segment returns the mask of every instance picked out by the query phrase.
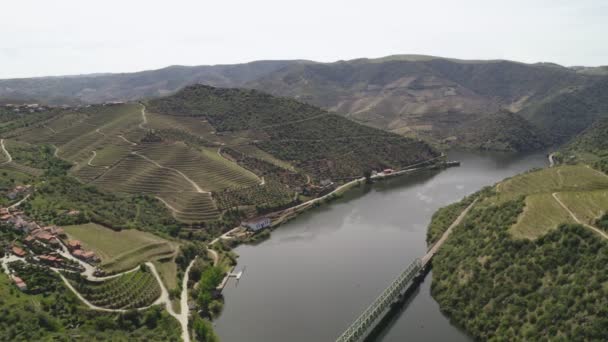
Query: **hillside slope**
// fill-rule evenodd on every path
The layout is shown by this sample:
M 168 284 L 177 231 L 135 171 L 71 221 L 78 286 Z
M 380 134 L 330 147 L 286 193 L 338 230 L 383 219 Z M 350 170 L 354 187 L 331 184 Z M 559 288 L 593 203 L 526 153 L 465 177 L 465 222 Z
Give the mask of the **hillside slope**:
M 342 117 L 292 99 L 276 97 L 253 90 L 231 89 L 223 89 L 199 85 L 188 87 L 172 96 L 149 101 L 150 111 L 168 115 L 203 117 L 218 130 L 218 135 L 224 133 L 236 133 L 246 131 L 257 138 L 246 142 L 227 144 L 233 146 L 252 144 L 276 157 L 293 163 L 316 179 L 327 178 L 339 179 L 356 177 L 369 170 L 378 170 L 389 167 L 397 169 L 438 156 L 437 152 L 433 150 L 425 143 L 358 124 Z
M 520 116 L 506 129 L 514 134 L 513 141 L 504 141 L 511 136 L 505 135 L 496 144 L 484 142 L 483 149 L 508 149 L 529 150 L 564 142 L 584 129 L 604 113 L 608 103 L 606 92 L 608 77 L 602 72 L 605 68 L 564 67 L 550 63 L 528 64 L 502 60 L 460 60 L 430 56 L 396 55 L 375 59 L 359 59 L 329 63 L 319 63 L 307 61 L 260 61 L 245 64 L 189 67 L 174 66 L 163 69 L 123 74 L 110 74 L 6 80 L 0 80 L 0 102 L 22 101 L 62 103 L 67 102 L 92 103 L 141 99 L 171 94 L 186 86 L 198 83 L 223 87 L 238 87 L 255 89 L 277 96 L 288 97 L 329 110 L 364 124 L 402 135 L 421 138 L 440 144 L 475 147 L 494 131 L 491 125 L 480 126 L 478 122 L 507 110 Z M 530 135 L 532 129 L 537 137 L 542 135 L 541 144 L 522 145 L 522 136 Z
M 306 64 L 286 66 L 257 80 L 249 82 L 246 86 L 265 90 L 276 95 L 293 97 L 343 114 L 359 122 L 396 133 L 421 137 L 440 142 L 449 137 L 452 144 L 468 146 L 470 140 L 480 140 L 491 131 L 480 131 L 477 121 L 505 109 L 515 113 L 551 98 L 559 98 L 561 93 L 590 85 L 595 78 L 580 74 L 570 69 L 551 64 L 528 64 L 506 61 L 464 61 L 430 57 L 426 58 L 402 58 L 395 57 L 378 60 L 365 59 L 324 64 Z M 516 125 L 508 127 L 513 131 L 522 126 L 535 125 L 536 129 L 551 133 L 551 124 L 541 120 L 530 121 L 540 116 L 531 111 L 529 115 L 522 114 Z M 503 144 L 498 144 L 489 148 L 502 149 Z M 570 117 L 578 114 L 565 113 Z M 479 133 L 480 137 L 472 137 Z
M 3 144 L 14 160 L 9 162 L 7 153 L 2 155 L 3 169 L 12 168 L 37 176 L 50 166 L 66 170 L 82 182 L 107 192 L 149 196 L 168 208 L 176 220 L 197 226 L 232 227 L 241 220 L 279 210 L 327 193 L 337 186 L 374 170 L 397 169 L 438 159 L 439 153 L 423 142 L 362 125 L 310 105 L 286 98 L 279 98 L 254 90 L 228 89 L 195 85 L 187 87 L 173 95 L 140 103 L 113 104 L 56 108 L 38 107 L 33 120 L 23 120 L 31 114 L 22 115 L 22 107 L 5 107 L 0 113 L 0 134 L 4 139 Z
M 0 80 L 0 102 L 30 102 L 50 104 L 81 103 L 100 103 L 108 101 L 127 101 L 170 94 L 185 86 L 198 83 L 228 87 L 237 86 L 290 64 L 304 63 L 304 61 L 258 61 L 244 64 L 203 66 L 172 66 L 156 70 L 151 70 L 131 73 L 32 78 Z
M 605 340 L 608 327 L 608 274 L 605 267 L 608 257 L 608 177 L 602 163 L 607 154 L 608 124 L 605 119 L 584 132 L 558 153 L 558 158 L 571 164 L 530 171 L 505 180 L 472 196 L 479 199 L 460 226 L 455 228 L 446 243 L 433 261 L 433 276 L 432 293 L 443 311 L 478 340 L 534 341 L 539 340 Z M 470 203 L 470 197 L 461 202 L 441 209 L 435 214 L 429 228 L 429 241 L 450 224 L 445 219 Z

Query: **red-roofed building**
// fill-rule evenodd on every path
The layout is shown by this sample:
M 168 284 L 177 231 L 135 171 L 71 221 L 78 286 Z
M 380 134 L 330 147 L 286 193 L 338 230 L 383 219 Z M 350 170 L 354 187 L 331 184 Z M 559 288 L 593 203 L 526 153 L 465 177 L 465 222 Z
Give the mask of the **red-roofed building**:
M 41 255 L 43 256 L 39 256 L 39 260 L 43 263 L 53 266 L 56 266 L 62 263 L 62 259 L 51 255 Z
M 43 232 L 39 233 L 35 236 L 37 240 L 39 240 L 48 243 L 53 243 L 53 240 L 55 240 L 55 237 L 51 234 L 47 232 Z
M 81 247 L 81 242 L 77 240 L 68 240 L 67 242 L 67 246 L 70 251 L 79 250 Z
M 12 253 L 19 257 L 24 257 L 27 253 L 21 248 L 17 246 L 13 246 L 12 249 Z
M 21 291 L 25 291 L 27 290 L 27 286 L 25 282 L 20 278 L 16 276 L 12 276 L 12 279 L 15 284 Z
M 98 260 L 98 259 L 94 252 L 90 251 L 87 251 L 80 249 L 76 250 L 75 249 L 72 253 L 73 256 L 82 260 L 90 262 L 94 262 Z

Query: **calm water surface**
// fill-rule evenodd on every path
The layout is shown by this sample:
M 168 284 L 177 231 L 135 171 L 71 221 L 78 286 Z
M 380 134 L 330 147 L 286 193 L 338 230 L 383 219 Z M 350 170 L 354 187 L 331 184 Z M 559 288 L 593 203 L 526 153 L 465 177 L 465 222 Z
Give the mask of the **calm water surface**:
M 334 341 L 342 332 L 412 260 L 423 255 L 426 249 L 426 228 L 432 215 L 437 209 L 502 179 L 532 168 L 547 166 L 545 154 L 512 155 L 451 152 L 448 158 L 462 161 L 461 167 L 403 177 L 352 190 L 340 200 L 308 212 L 274 231 L 270 239 L 257 246 L 240 246 L 235 250 L 240 256 L 237 271 L 246 266 L 246 271 L 238 283 L 231 280 L 224 292 L 226 302 L 222 316 L 217 320 L 216 328 L 222 342 L 289 342 Z M 384 342 L 407 341 L 471 341 L 471 338 L 450 323 L 430 294 L 431 275 L 428 275 L 418 291 L 378 339 Z

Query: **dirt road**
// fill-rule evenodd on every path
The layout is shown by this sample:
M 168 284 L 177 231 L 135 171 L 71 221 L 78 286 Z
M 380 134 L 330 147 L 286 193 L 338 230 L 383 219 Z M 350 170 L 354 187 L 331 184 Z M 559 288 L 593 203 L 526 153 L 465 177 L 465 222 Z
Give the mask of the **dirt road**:
M 569 214 L 577 223 L 586 227 L 592 230 L 597 233 L 604 238 L 608 240 L 608 234 L 597 228 L 581 221 L 563 202 L 559 199 L 558 194 L 559 193 L 556 192 L 552 193 L 553 198 L 559 203 L 562 208 L 566 210 Z
M 0 139 L 0 144 L 3 151 L 7 158 L 7 161 L 4 162 L 0 164 L 0 165 L 7 164 L 11 162 L 12 162 L 12 157 L 6 148 L 4 143 L 4 139 Z

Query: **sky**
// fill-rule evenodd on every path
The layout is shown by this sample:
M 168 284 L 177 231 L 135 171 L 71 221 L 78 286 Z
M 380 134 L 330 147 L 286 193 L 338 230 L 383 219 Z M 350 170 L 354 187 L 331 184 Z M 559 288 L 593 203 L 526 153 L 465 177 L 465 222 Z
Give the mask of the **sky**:
M 481 0 L 440 1 L 434 0 L 301 1 L 275 0 L 156 1 L 124 0 L 85 1 L 79 0 L 0 0 L 0 78 L 12 78 L 109 72 L 129 72 L 160 68 L 171 65 L 231 64 L 264 59 L 304 59 L 327 62 L 365 57 L 378 57 L 396 54 L 423 54 L 466 59 L 506 59 L 527 62 L 552 62 L 568 66 L 575 65 L 608 65 L 608 0 L 511 0 L 507 1 Z

